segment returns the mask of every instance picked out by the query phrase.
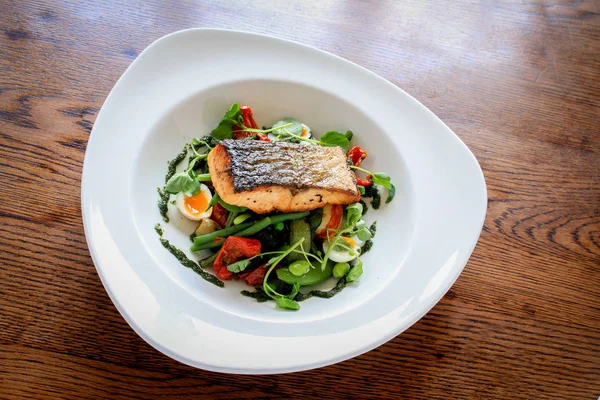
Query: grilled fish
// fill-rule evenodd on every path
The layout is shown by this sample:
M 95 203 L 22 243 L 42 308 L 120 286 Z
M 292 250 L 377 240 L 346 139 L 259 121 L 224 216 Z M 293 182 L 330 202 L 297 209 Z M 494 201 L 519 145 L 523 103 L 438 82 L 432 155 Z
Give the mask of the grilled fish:
M 208 164 L 213 184 L 220 197 L 228 204 L 246 207 L 257 213 L 266 213 L 274 211 L 288 212 L 306 211 L 322 207 L 328 204 L 349 204 L 360 200 L 360 194 L 358 190 L 355 175 L 348 166 L 346 156 L 342 148 L 314 146 L 283 142 L 267 142 L 255 140 L 224 140 L 209 153 Z

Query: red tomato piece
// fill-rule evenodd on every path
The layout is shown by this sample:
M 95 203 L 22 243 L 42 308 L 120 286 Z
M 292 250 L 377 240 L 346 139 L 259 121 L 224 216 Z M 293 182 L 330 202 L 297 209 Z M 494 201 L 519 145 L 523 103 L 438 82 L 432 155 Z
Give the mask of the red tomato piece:
M 212 208 L 211 217 L 212 220 L 219 224 L 220 227 L 224 228 L 226 224 L 227 220 L 227 210 L 217 202 Z
M 227 270 L 227 266 L 240 260 L 252 257 L 260 253 L 261 247 L 261 243 L 257 240 L 233 236 L 229 236 L 225 241 L 218 254 L 214 262 L 214 270 L 218 278 L 222 280 L 230 280 L 233 273 Z
M 362 148 L 358 146 L 354 146 L 348 151 L 347 155 L 348 159 L 352 162 L 354 166 L 359 166 L 366 157 L 367 156 L 367 152 L 362 149 Z
M 320 225 L 316 228 L 315 233 L 315 237 L 324 240 L 327 238 L 328 233 L 330 237 L 335 236 L 334 230 L 338 230 L 341 225 L 343 217 L 343 209 L 341 205 L 333 204 L 327 204 L 323 209 L 323 217 Z

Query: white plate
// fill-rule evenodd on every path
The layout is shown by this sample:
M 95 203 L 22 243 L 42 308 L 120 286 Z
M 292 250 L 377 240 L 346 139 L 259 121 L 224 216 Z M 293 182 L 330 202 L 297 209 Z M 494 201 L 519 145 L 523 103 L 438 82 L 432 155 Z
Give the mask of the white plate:
M 175 33 L 157 40 L 139 55 L 114 87 L 98 115 L 87 148 L 82 179 L 82 208 L 86 237 L 97 271 L 112 301 L 133 329 L 156 349 L 181 362 L 208 370 L 236 373 L 277 373 L 304 370 L 339 362 L 375 348 L 408 328 L 434 306 L 459 276 L 479 237 L 486 210 L 486 189 L 482 172 L 474 156 L 453 132 L 420 103 L 384 79 L 348 61 L 310 47 L 270 37 L 233 31 L 194 29 Z M 161 246 L 153 227 L 159 220 L 156 187 L 162 186 L 168 160 L 178 153 L 189 139 L 209 133 L 231 102 L 249 103 L 259 124 L 269 125 L 285 116 L 293 116 L 309 125 L 316 132 L 352 129 L 356 135 L 352 142 L 365 147 L 370 154 L 365 163 L 367 169 L 389 172 L 397 187 L 397 199 L 377 211 L 370 210 L 366 217 L 379 222 L 373 250 L 364 257 L 364 273 L 359 284 L 350 286 L 332 299 L 311 299 L 303 302 L 298 313 L 275 309 L 272 302 L 259 303 L 239 295 L 240 284 L 229 283 L 221 290 L 182 266 Z M 174 213 L 174 223 L 164 224 L 166 237 L 179 247 L 188 248 L 191 229 Z

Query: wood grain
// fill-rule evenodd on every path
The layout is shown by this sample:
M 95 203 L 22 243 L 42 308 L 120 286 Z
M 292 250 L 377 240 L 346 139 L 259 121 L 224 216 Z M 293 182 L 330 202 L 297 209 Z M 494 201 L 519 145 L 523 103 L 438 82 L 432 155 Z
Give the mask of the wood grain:
M 501 2 L 475 1 L 320 1 L 290 2 L 261 0 L 240 2 L 142 1 L 75 2 L 27 1 L 1 3 L 0 112 L 0 296 L 0 399 L 93 398 L 173 398 L 256 399 L 315 397 L 324 398 L 377 398 L 596 399 L 600 394 L 600 5 L 597 1 Z M 88 252 L 82 229 L 79 189 L 83 157 L 93 122 L 110 89 L 139 52 L 162 35 L 189 27 L 220 27 L 266 33 L 316 46 L 367 67 L 415 96 L 448 124 L 472 150 L 482 166 L 488 186 L 488 212 L 481 238 L 463 274 L 441 302 L 409 330 L 377 349 L 351 360 L 318 370 L 284 375 L 255 377 L 224 375 L 192 369 L 160 354 L 138 337 L 119 315 L 101 285 Z

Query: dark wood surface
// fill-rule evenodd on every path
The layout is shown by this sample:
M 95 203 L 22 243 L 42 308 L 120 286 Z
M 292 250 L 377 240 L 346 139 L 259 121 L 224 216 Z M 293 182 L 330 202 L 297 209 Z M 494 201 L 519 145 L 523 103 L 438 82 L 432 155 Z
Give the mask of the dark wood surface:
M 1 1 L 0 118 L 0 398 L 223 398 L 376 398 L 597 399 L 600 394 L 600 3 L 596 1 L 507 2 L 477 1 L 276 1 L 262 0 L 241 2 L 201 1 L 91 1 L 87 2 Z M 113 85 L 140 51 L 163 34 L 190 27 L 222 27 L 271 34 L 321 48 L 367 67 L 410 93 L 445 121 L 473 151 L 485 172 L 490 202 L 482 236 L 461 277 L 437 306 L 409 330 L 375 350 L 351 360 L 317 370 L 277 376 L 231 376 L 197 370 L 178 363 L 154 350 L 133 332 L 112 305 L 96 273 L 85 242 L 81 218 L 79 187 L 86 143 L 98 111 Z

